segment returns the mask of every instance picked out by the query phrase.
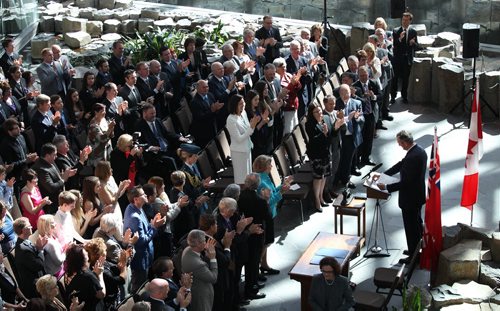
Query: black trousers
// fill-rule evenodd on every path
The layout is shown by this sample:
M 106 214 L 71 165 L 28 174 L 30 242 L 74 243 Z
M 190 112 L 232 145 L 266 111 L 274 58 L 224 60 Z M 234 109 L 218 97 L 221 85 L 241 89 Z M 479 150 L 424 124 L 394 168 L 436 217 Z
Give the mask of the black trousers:
M 364 115 L 365 121 L 362 132 L 363 138 L 363 142 L 358 149 L 359 150 L 358 154 L 362 162 L 367 161 L 370 157 L 372 150 L 374 136 L 375 128 L 375 117 L 373 113 Z
M 407 93 L 409 81 L 409 77 L 411 69 L 411 65 L 409 65 L 406 57 L 402 58 L 404 59 L 398 61 L 393 64 L 394 72 L 394 76 L 392 80 L 391 91 L 391 95 L 392 99 L 395 99 L 397 94 L 399 83 L 399 79 L 402 79 L 401 95 L 404 100 L 407 100 Z
M 421 216 L 421 205 L 417 204 L 410 204 L 401 207 L 404 226 L 406 238 L 409 254 L 413 254 L 417 246 L 418 242 L 422 237 L 423 229 L 422 224 L 423 222 Z
M 335 183 L 339 181 L 344 184 L 350 181 L 350 176 L 353 159 L 356 149 L 354 143 L 353 135 L 342 135 L 342 145 L 339 165 L 335 180 Z
M 246 262 L 245 267 L 245 295 L 254 294 L 258 291 L 254 290 L 254 286 L 257 285 L 259 273 L 259 267 L 260 259 L 262 251 L 264 244 L 264 235 L 253 235 L 249 237 L 248 242 L 249 251 L 247 264 Z

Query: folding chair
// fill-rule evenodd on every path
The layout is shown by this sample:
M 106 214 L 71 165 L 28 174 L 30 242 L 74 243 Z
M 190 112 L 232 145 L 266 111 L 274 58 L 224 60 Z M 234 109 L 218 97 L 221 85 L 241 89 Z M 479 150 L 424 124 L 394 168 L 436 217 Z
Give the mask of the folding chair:
M 205 148 L 206 152 L 207 152 L 215 170 L 218 176 L 221 177 L 234 178 L 233 170 L 232 167 L 226 167 L 222 158 L 220 154 L 215 140 L 212 140 Z
M 232 166 L 231 165 L 231 158 L 230 145 L 228 137 L 228 136 L 223 128 L 217 135 L 215 139 L 217 143 L 219 149 L 220 155 L 226 167 Z
M 281 145 L 273 152 L 273 156 L 283 176 L 292 176 L 295 183 L 311 185 L 313 180 L 312 173 L 293 173 L 290 169 L 290 165 L 285 153 L 285 145 Z
M 201 174 L 203 178 L 211 177 L 213 181 L 210 185 L 208 190 L 213 192 L 217 194 L 222 193 L 228 185 L 234 182 L 234 179 L 230 178 L 218 178 L 218 177 L 215 171 L 212 167 L 206 151 L 202 151 L 198 157 L 197 164 L 199 168 Z
M 348 70 L 349 69 L 348 64 L 348 63 L 345 57 L 343 57 L 340 61 L 338 65 L 338 66 L 342 67 L 342 68 L 344 72 Z
M 383 294 L 365 291 L 356 290 L 353 294 L 355 303 L 354 310 L 373 311 L 384 311 L 388 309 L 387 307 L 392 297 L 395 290 L 400 282 L 402 278 L 403 273 L 405 265 L 403 264 L 396 275 L 392 282 L 390 291 L 386 297 Z
M 339 87 L 341 83 L 340 83 L 341 81 L 339 77 L 334 73 L 330 76 L 329 81 L 333 89 L 335 89 Z

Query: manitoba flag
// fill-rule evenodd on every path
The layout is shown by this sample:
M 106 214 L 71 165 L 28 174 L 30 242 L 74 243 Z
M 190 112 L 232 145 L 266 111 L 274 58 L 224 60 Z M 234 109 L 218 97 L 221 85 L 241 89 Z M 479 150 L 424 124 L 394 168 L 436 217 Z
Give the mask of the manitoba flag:
M 483 148 L 482 141 L 483 137 L 482 128 L 482 123 L 479 99 L 479 80 L 477 80 L 474 96 L 471 109 L 471 115 L 468 144 L 465 165 L 465 173 L 462 192 L 461 205 L 462 206 L 472 210 L 472 206 L 477 202 L 478 193 L 479 171 L 479 161 L 482 157 L 483 153 Z
M 429 169 L 428 188 L 425 211 L 425 216 L 422 253 L 420 262 L 421 268 L 436 271 L 439 254 L 442 248 L 441 206 L 440 179 L 440 160 L 438 150 L 437 128 L 435 127 L 434 139 L 431 152 Z

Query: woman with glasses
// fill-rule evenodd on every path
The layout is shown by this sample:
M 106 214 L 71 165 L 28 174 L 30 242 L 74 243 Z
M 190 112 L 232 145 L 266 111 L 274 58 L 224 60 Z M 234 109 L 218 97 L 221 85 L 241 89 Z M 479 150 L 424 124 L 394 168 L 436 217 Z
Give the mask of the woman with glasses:
M 321 259 L 319 264 L 321 272 L 321 274 L 314 275 L 312 280 L 309 297 L 309 302 L 313 311 L 327 311 L 334 310 L 338 311 L 347 310 L 354 306 L 354 301 L 351 288 L 350 288 L 348 279 L 345 277 L 340 275 L 340 265 L 335 258 L 327 256 Z

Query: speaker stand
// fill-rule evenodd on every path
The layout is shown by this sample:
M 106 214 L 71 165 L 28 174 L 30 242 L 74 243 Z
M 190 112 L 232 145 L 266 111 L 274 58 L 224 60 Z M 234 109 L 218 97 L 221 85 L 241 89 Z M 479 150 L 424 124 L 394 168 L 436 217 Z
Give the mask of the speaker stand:
M 470 95 L 475 93 L 476 87 L 477 78 L 476 75 L 476 57 L 474 57 L 472 61 L 473 61 L 473 75 L 472 84 L 470 88 L 460 101 L 455 104 L 453 108 L 449 111 L 450 114 L 454 112 L 459 106 L 462 106 L 465 112 L 465 99 Z M 499 114 L 494 110 L 482 95 L 481 92 L 479 95 L 479 99 L 482 105 L 482 108 L 484 104 L 497 118 L 499 118 Z
M 370 231 L 370 234 L 367 245 L 367 249 L 364 255 L 365 258 L 380 257 L 389 257 L 390 253 L 388 252 L 386 234 L 382 216 L 382 212 L 380 202 L 377 198 L 374 213 L 372 223 Z M 381 225 L 383 235 L 385 244 L 385 248 L 380 245 L 378 241 L 378 237 L 379 225 Z M 375 225 L 375 237 L 373 245 L 370 244 L 373 232 L 374 227 Z

